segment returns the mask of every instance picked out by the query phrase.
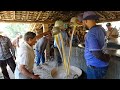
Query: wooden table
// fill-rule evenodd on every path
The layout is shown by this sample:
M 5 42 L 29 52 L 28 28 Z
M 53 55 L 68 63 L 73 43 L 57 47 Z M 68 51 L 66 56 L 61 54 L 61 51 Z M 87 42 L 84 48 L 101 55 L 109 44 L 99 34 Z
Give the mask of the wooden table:
M 120 45 L 120 40 L 118 37 L 114 42 L 110 41 L 108 43 L 112 45 L 111 43 L 115 43 L 113 44 L 114 46 L 110 47 L 112 48 L 108 47 L 105 49 L 107 54 L 110 54 L 111 56 L 110 63 L 109 61 L 109 66 L 107 74 L 105 78 L 108 79 L 120 79 L 120 49 L 117 49 L 120 47 L 118 47 Z M 82 56 L 80 56 L 81 54 L 79 54 L 81 52 L 78 52 L 79 55 L 79 57 L 76 57 L 80 59 L 79 62 L 80 62 L 79 65 L 80 67 L 81 65 L 84 70 L 85 72 L 86 70 L 86 66 L 87 68 L 86 64 L 83 53 L 84 53 L 83 51 L 82 53 Z M 83 44 L 79 44 L 78 47 L 80 47 L 76 50 L 82 49 L 84 51 L 84 49 Z M 117 44 L 118 45 L 117 48 L 116 46 Z
M 107 46 L 107 48 L 105 48 L 107 54 L 111 54 L 109 55 L 120 57 L 120 37 L 118 38 L 117 38 L 113 40 L 108 41 Z
M 120 45 L 120 37 L 110 40 L 108 40 L 108 43 L 112 42 L 113 43 Z

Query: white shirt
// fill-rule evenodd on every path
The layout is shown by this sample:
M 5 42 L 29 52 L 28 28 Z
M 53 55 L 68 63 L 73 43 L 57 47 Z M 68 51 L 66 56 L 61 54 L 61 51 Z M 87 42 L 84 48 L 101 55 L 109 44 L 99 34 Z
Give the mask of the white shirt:
M 21 44 L 19 48 L 18 47 L 18 52 L 16 61 L 17 65 L 15 71 L 15 79 L 30 79 L 30 78 L 25 76 L 19 71 L 20 65 L 25 65 L 25 67 L 28 71 L 32 73 L 34 63 L 34 59 L 35 57 L 33 48 L 25 42 L 24 42 L 22 43 Z
M 114 39 L 114 38 L 110 36 L 115 35 L 119 35 L 119 33 L 117 29 L 116 28 L 112 28 L 112 30 L 107 30 L 107 37 L 110 37 L 110 39 Z

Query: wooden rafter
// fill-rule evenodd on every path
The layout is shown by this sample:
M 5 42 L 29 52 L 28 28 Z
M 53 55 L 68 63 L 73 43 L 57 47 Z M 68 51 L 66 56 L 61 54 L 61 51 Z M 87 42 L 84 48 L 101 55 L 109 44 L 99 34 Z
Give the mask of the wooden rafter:
M 109 12 L 115 17 L 116 19 L 116 16 L 113 12 Z
M 120 21 L 120 18 L 116 18 L 114 19 L 108 19 L 104 21 L 104 20 L 99 23 L 106 22 L 111 22 L 116 21 Z
M 44 26 L 41 24 L 39 28 L 40 29 Z
M 29 15 L 29 11 L 27 11 L 26 20 L 27 22 Z
M 109 11 L 105 11 L 105 12 L 109 19 L 115 19 L 116 17 L 115 13 L 114 15 L 113 12 Z
M 40 11 L 36 19 L 37 20 L 38 20 L 42 12 L 43 11 Z
M 30 28 L 32 28 L 31 31 L 34 31 L 34 29 L 36 25 L 36 23 L 34 23 L 33 27 Z
M 49 24 L 53 24 L 55 20 L 60 19 L 69 23 L 70 18 L 77 15 L 78 12 L 76 11 L 0 11 L 0 22 L 20 23 L 34 23 Z M 98 14 L 101 17 L 99 21 L 102 22 L 100 21 L 104 22 L 103 21 L 105 22 L 109 20 L 110 22 L 111 20 L 114 21 L 118 19 L 119 21 L 120 16 L 119 18 L 120 14 L 120 11 L 95 11 L 97 15 Z M 82 12 L 78 11 L 81 13 L 84 13 Z
M 96 11 L 96 15 L 97 14 L 102 17 L 104 18 L 106 17 L 102 14 Z
M 120 13 L 120 11 L 109 11 L 114 13 L 117 12 L 115 13 Z
M 15 20 L 15 13 L 17 12 L 13 11 L 13 20 Z
M 49 24 L 50 23 L 51 24 L 55 22 L 53 21 L 20 21 L 16 20 L 18 21 L 6 19 L 4 20 L 0 20 L 0 22 L 1 22 L 14 23 L 42 23 L 40 24 L 44 23 Z
M 44 20 L 48 19 L 50 15 L 52 12 L 53 11 L 50 11 Z

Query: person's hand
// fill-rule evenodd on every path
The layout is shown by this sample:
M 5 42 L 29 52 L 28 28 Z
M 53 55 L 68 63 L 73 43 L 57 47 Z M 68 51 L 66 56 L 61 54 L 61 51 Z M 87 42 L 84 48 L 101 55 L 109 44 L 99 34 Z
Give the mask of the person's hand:
M 38 75 L 33 75 L 32 79 L 40 79 L 40 76 Z
M 14 56 L 13 59 L 16 60 L 16 56 Z

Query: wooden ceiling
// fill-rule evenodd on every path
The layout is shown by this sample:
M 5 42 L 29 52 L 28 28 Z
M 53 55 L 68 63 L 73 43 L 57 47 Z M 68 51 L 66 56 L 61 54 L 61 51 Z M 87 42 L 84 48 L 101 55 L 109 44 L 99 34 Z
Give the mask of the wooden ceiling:
M 55 21 L 59 19 L 63 20 L 65 22 L 69 22 L 72 17 L 77 16 L 77 14 L 82 13 L 84 12 L 82 11 L 0 11 L 0 22 L 12 22 L 17 23 L 15 22 L 26 23 L 31 23 L 33 24 L 32 29 L 33 27 L 36 28 L 42 28 L 42 24 L 45 23 L 49 24 L 50 27 L 53 23 L 54 24 Z M 100 17 L 100 18 L 99 22 L 103 22 L 116 21 L 120 20 L 120 11 L 95 11 L 97 15 L 98 14 Z

